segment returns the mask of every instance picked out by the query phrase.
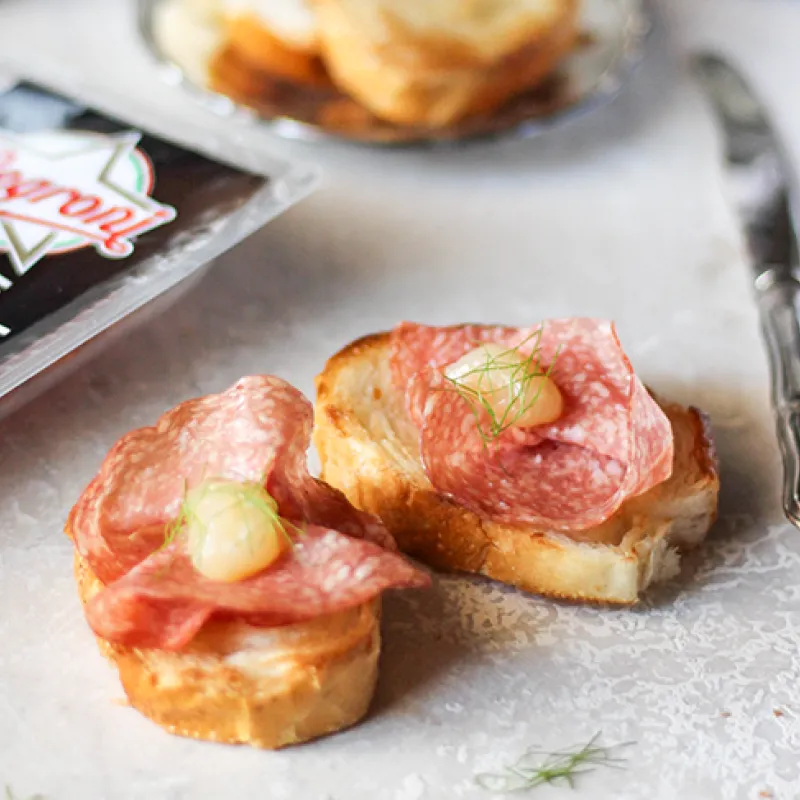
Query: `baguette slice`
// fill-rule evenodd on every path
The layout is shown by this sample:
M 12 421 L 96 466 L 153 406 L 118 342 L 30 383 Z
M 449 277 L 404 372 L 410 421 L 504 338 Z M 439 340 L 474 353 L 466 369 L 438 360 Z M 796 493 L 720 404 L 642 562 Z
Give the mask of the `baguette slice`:
M 317 380 L 314 441 L 320 457 L 325 481 L 344 492 L 353 505 L 380 516 L 403 551 L 439 570 L 478 573 L 538 594 L 576 600 L 628 605 L 636 602 L 644 588 L 677 574 L 680 551 L 698 545 L 716 518 L 719 484 L 715 455 L 707 418 L 697 409 L 659 401 L 672 424 L 675 438 L 675 458 L 672 478 L 642 495 L 628 500 L 614 516 L 601 525 L 569 536 L 557 531 L 503 525 L 486 521 L 435 492 L 422 467 L 417 444 L 418 432 L 406 415 L 403 395 L 393 387 L 389 365 L 390 333 L 362 337 L 331 358 Z
M 221 59 L 226 53 L 253 71 L 293 84 L 326 87 L 331 84 L 323 65 L 316 52 L 296 49 L 288 45 L 251 15 L 244 14 L 227 18 L 224 24 L 223 45 L 216 57 Z M 210 66 L 212 78 L 216 75 L 213 61 Z
M 170 0 L 158 8 L 155 21 L 156 37 L 160 45 L 191 77 L 219 91 L 227 89 L 224 80 L 220 78 L 220 61 L 233 60 L 254 74 L 254 81 L 259 75 L 301 86 L 330 86 L 330 81 L 319 57 L 320 47 L 316 19 L 306 0 Z
M 290 50 L 300 53 L 314 54 L 318 52 L 319 43 L 318 28 L 315 15 L 307 0 L 220 0 L 223 16 L 230 19 L 241 18 L 248 18 L 263 31 L 268 33 Z
M 240 620 L 211 620 L 183 652 L 123 647 L 97 637 L 99 648 L 116 666 L 130 705 L 171 733 L 192 738 L 273 749 L 302 742 L 351 726 L 366 714 L 376 685 L 380 644 L 380 598 L 358 607 L 303 623 L 274 628 L 256 628 Z M 85 560 L 76 552 L 75 573 L 81 599 L 84 604 L 104 587 Z
M 256 72 L 284 81 L 302 86 L 329 87 L 330 81 L 320 58 L 319 34 L 316 17 L 306 0 L 223 0 L 223 46 L 220 52 L 221 56 L 227 53 L 233 58 Z
M 436 128 L 447 126 L 472 115 L 492 112 L 515 95 L 535 86 L 555 70 L 561 60 L 574 46 L 577 34 L 577 0 L 490 0 L 481 2 L 410 0 L 313 0 L 317 13 L 324 61 L 335 83 L 380 118 L 399 124 Z

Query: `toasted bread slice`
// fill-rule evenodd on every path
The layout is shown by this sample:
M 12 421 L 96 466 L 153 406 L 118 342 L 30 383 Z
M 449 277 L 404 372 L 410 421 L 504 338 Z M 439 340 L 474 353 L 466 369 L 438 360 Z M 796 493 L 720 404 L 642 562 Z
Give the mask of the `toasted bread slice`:
M 331 358 L 317 381 L 314 441 L 322 463 L 324 480 L 343 491 L 354 505 L 380 516 L 404 551 L 439 570 L 479 573 L 535 593 L 569 599 L 617 604 L 633 604 L 648 585 L 676 575 L 680 551 L 698 545 L 716 517 L 719 483 L 713 446 L 706 417 L 696 409 L 659 401 L 672 424 L 675 440 L 675 457 L 672 478 L 644 494 L 627 501 L 612 518 L 597 527 L 568 536 L 558 531 L 500 525 L 482 519 L 435 492 L 423 469 L 417 444 L 418 433 L 405 412 L 403 395 L 392 386 L 390 367 L 390 333 L 361 338 Z
M 330 86 L 330 80 L 320 58 L 319 34 L 316 17 L 305 0 L 224 0 L 223 5 L 223 52 L 230 51 L 236 59 L 257 71 L 293 84 L 317 86 Z
M 316 18 L 305 0 L 177 0 L 172 0 L 159 6 L 154 22 L 154 31 L 159 44 L 192 78 L 222 92 L 228 87 L 219 79 L 219 58 L 232 59 L 254 74 L 255 81 L 259 75 L 301 86 L 330 86 L 330 81 L 319 57 L 319 41 Z
M 555 70 L 562 57 L 574 47 L 577 31 L 577 0 L 487 0 L 480 2 L 409 0 L 313 0 L 318 17 L 324 61 L 335 83 L 380 118 L 399 124 L 436 128 L 452 124 L 468 116 L 493 111 L 514 95 L 535 86 Z
M 228 18 L 244 17 L 250 19 L 259 27 L 294 52 L 312 54 L 318 53 L 319 41 L 317 20 L 308 0 L 220 0 L 223 10 L 223 15 Z
M 101 651 L 116 665 L 129 704 L 173 734 L 200 739 L 274 749 L 316 738 L 352 725 L 365 715 L 376 685 L 380 642 L 380 598 L 355 608 L 302 623 L 273 628 L 256 628 L 240 620 L 211 620 L 186 649 L 178 652 L 123 647 L 98 638 Z M 104 587 L 86 561 L 76 552 L 74 569 L 83 604 Z
M 330 80 L 322 62 L 315 52 L 311 52 L 292 49 L 261 25 L 257 19 L 251 15 L 239 15 L 225 20 L 225 44 L 220 53 L 229 52 L 242 63 L 255 71 L 292 84 L 316 86 L 330 86 Z

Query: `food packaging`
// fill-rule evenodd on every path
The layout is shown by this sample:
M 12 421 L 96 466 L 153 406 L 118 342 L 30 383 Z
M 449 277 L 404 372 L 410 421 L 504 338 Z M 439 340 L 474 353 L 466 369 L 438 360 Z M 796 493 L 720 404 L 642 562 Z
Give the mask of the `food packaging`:
M 193 284 L 217 257 L 303 197 L 314 186 L 315 172 L 307 167 L 255 156 L 216 140 L 203 154 L 102 110 L 102 99 L 72 99 L 33 82 L 6 76 L 0 82 L 0 417 L 63 375 L 65 366 L 78 364 L 123 331 L 162 310 Z M 160 131 L 170 127 L 161 120 Z

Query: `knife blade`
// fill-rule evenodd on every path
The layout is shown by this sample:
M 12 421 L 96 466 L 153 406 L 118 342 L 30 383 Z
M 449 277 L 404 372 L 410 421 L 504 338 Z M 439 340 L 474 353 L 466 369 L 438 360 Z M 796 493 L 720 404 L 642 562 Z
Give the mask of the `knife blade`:
M 753 271 L 753 280 L 763 336 L 769 357 L 772 403 L 783 466 L 783 510 L 789 520 L 800 528 L 800 291 L 798 250 L 798 189 L 796 177 L 781 141 L 763 105 L 740 71 L 724 58 L 713 53 L 701 53 L 692 58 L 692 71 L 711 104 L 719 125 L 724 151 L 724 166 L 732 201 L 741 224 Z

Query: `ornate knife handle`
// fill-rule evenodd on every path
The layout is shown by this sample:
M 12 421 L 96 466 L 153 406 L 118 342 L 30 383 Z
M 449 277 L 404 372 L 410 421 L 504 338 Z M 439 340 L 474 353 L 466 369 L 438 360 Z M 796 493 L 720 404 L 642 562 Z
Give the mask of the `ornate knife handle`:
M 768 352 L 771 371 L 771 386 L 776 425 L 783 463 L 783 505 L 786 516 L 800 528 L 800 281 L 787 275 L 785 266 L 775 270 L 767 269 L 759 276 L 756 286 L 761 315 L 763 333 Z

